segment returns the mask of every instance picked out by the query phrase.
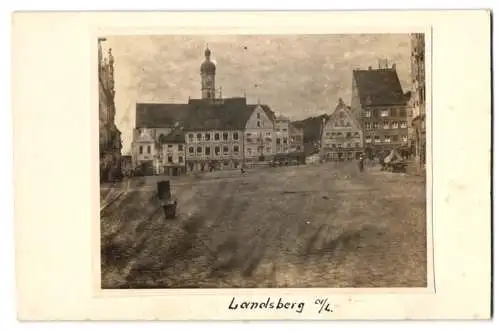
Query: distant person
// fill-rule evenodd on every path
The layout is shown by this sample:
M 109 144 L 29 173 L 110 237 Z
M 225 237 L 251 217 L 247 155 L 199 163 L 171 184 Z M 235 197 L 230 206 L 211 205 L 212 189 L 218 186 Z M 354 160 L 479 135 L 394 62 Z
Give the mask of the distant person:
M 379 163 L 381 167 L 381 170 L 385 170 L 386 167 L 384 157 L 381 155 L 379 155 Z
M 364 171 L 364 157 L 362 156 L 361 155 L 358 161 L 359 171 L 362 172 Z
M 241 167 L 241 174 L 242 176 L 245 172 L 245 171 L 244 167 Z

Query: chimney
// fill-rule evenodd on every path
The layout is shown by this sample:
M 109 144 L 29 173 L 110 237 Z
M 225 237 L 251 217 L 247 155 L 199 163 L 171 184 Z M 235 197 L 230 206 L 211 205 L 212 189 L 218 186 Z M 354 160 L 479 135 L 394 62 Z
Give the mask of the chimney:
M 385 59 L 379 59 L 378 61 L 379 69 L 384 69 L 388 68 L 388 60 L 384 58 Z

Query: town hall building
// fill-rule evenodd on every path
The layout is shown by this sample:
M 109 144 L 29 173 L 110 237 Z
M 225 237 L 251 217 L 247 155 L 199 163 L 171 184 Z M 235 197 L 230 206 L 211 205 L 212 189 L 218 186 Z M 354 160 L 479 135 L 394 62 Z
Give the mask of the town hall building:
M 164 104 L 142 103 L 136 104 L 136 124 L 132 146 L 132 159 L 133 167 L 142 169 L 143 174 L 180 174 L 185 172 L 208 171 L 219 169 L 235 169 L 251 162 L 271 161 L 276 153 L 275 114 L 267 104 L 248 104 L 245 97 L 222 98 L 215 88 L 216 65 L 211 59 L 211 51 L 207 48 L 205 52 L 205 59 L 200 66 L 201 88 L 201 99 L 188 99 L 186 104 Z

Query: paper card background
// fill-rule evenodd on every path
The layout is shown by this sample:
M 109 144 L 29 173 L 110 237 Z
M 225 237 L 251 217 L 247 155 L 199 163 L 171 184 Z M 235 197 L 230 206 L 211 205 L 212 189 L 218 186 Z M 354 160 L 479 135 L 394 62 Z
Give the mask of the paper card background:
M 16 13 L 13 20 L 14 191 L 15 205 L 16 258 L 19 319 L 174 319 L 314 319 L 477 318 L 490 316 L 490 125 L 491 117 L 490 22 L 489 11 L 472 11 L 436 11 L 279 13 Z M 98 249 L 98 188 L 97 115 L 96 38 L 97 34 L 164 34 L 201 33 L 209 34 L 234 33 L 270 34 L 287 33 L 426 32 L 431 38 L 430 66 L 432 91 L 427 94 L 432 117 L 432 147 L 427 150 L 432 169 L 428 173 L 428 216 L 433 220 L 430 256 L 434 261 L 434 290 L 362 290 L 309 289 L 305 290 L 182 290 L 109 294 L 96 291 L 99 279 L 95 266 Z M 227 307 L 232 297 L 256 299 L 269 296 L 305 301 L 306 307 L 301 314 L 290 311 L 228 311 Z M 319 315 L 312 306 L 315 299 L 326 297 L 337 307 L 336 313 Z

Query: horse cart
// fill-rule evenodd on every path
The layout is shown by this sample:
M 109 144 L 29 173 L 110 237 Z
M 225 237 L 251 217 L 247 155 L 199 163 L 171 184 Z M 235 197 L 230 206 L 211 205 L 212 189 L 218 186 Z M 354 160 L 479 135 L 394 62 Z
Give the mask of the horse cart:
M 387 164 L 387 169 L 394 173 L 406 173 L 407 163 L 403 161 L 398 161 L 400 162 L 391 162 Z
M 177 198 L 171 194 L 170 180 L 165 181 L 159 181 L 157 184 L 157 196 L 160 201 L 161 207 L 163 210 L 166 219 L 173 219 L 176 217 L 177 207 Z
M 387 170 L 394 173 L 402 173 L 406 172 L 407 165 L 408 165 L 406 161 L 402 158 L 399 152 L 395 149 L 393 149 L 390 153 L 383 161 L 382 170 Z

